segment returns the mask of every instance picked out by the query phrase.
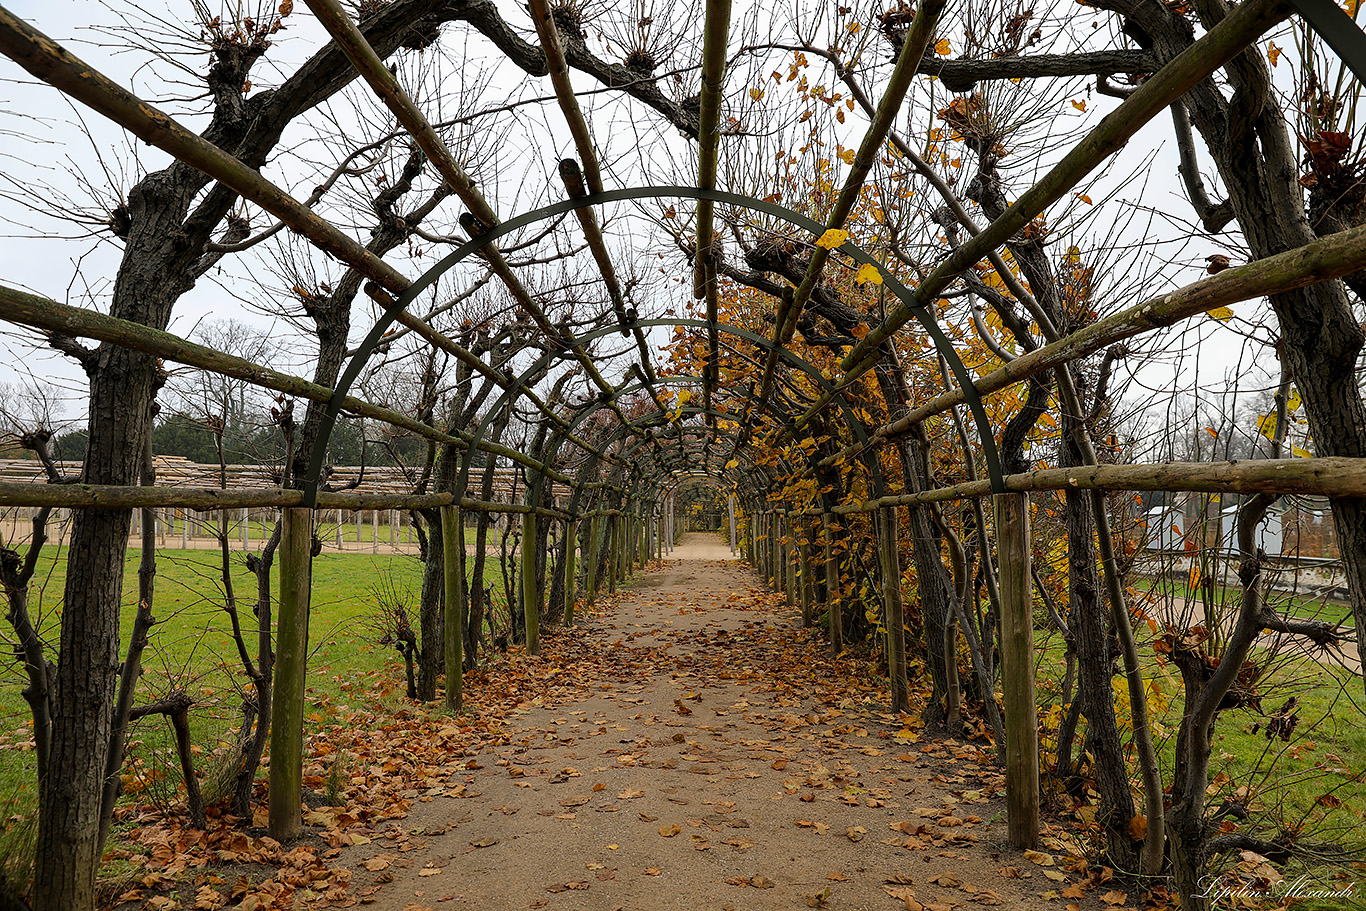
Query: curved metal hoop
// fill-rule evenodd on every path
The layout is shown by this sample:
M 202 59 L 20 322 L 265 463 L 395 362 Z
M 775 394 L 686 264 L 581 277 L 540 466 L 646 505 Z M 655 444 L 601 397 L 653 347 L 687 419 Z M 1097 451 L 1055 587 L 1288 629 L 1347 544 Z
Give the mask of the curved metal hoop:
M 771 202 L 725 191 L 673 185 L 612 190 L 558 202 L 514 217 L 463 244 L 429 269 L 384 311 L 349 362 L 330 401 L 312 453 L 304 491 L 303 505 L 312 506 L 316 501 L 318 483 L 326 450 L 342 401 L 382 337 L 403 310 L 450 269 L 496 239 L 537 222 L 584 207 L 629 200 L 666 197 L 702 199 L 762 212 L 821 236 L 826 226 L 801 214 Z M 963 391 L 978 430 L 979 443 L 993 491 L 1005 491 L 994 434 L 971 377 L 927 306 L 883 265 L 852 242 L 845 242 L 839 249 L 857 263 L 877 267 L 884 278 L 884 285 L 908 307 L 946 361 Z

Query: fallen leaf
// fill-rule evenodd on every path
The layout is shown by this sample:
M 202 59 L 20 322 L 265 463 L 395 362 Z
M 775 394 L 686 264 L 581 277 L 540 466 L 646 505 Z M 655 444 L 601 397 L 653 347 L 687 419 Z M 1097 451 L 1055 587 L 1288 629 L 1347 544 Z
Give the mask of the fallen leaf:
M 1127 903 L 1127 894 L 1117 890 L 1113 890 L 1100 896 L 1101 901 L 1109 905 L 1121 905 Z
M 498 838 L 487 837 L 476 840 L 470 842 L 470 845 L 477 848 L 489 847 L 498 844 Z
M 681 832 L 681 827 L 677 824 L 659 828 L 659 834 L 664 837 L 671 837 L 675 836 Z

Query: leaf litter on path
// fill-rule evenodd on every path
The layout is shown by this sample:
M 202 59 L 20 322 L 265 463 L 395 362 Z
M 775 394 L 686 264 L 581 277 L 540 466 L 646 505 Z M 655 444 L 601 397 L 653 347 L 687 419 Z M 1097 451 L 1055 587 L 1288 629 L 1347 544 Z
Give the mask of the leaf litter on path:
M 313 743 L 307 775 L 321 776 L 338 753 L 352 758 L 344 807 L 328 808 L 300 876 L 284 865 L 251 889 L 260 911 L 282 907 L 458 908 L 548 907 L 591 888 L 591 907 L 653 909 L 711 907 L 727 884 L 745 886 L 747 908 L 890 907 L 888 899 L 932 911 L 1009 901 L 1022 907 L 1060 907 L 1042 896 L 1058 885 L 1028 872 L 1039 867 L 1000 847 L 1006 834 L 995 822 L 1003 782 L 981 745 L 931 740 L 900 716 L 885 713 L 878 679 L 859 658 L 829 659 L 820 634 L 800 629 L 800 618 L 746 568 L 731 561 L 688 561 L 685 545 L 640 585 L 600 601 L 573 632 L 546 630 L 541 657 L 519 654 L 466 675 L 467 712 L 453 719 L 425 706 L 379 700 L 349 711 Z M 1004 861 L 1023 871 L 1010 879 L 996 875 Z

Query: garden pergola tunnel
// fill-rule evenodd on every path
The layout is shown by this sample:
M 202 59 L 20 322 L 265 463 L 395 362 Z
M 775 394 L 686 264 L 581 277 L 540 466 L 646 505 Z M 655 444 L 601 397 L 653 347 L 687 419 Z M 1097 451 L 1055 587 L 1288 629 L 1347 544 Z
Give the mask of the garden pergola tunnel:
M 144 487 L 133 483 L 0 484 L 0 505 L 92 510 L 168 506 L 207 510 L 270 506 L 282 509 L 277 715 L 272 732 L 270 829 L 279 838 L 298 834 L 311 531 L 317 509 L 438 509 L 445 559 L 446 667 L 463 667 L 463 511 L 522 517 L 522 594 L 528 649 L 536 651 L 543 592 L 537 566 L 538 522 L 561 524 L 564 542 L 565 616 L 572 622 L 580 553 L 590 602 L 605 564 L 608 584 L 673 544 L 675 497 L 690 486 L 712 485 L 726 497 L 729 539 L 810 619 L 816 581 L 825 585 L 832 652 L 838 653 L 842 594 L 836 555 L 839 523 L 865 513 L 877 517 L 893 703 L 904 702 L 904 677 L 897 508 L 991 496 L 994 500 L 996 560 L 1000 578 L 1007 774 L 1012 842 L 1032 848 L 1039 838 L 1038 741 L 1033 685 L 1028 491 L 1089 490 L 1309 493 L 1336 498 L 1366 498 L 1366 459 L 1343 456 L 1220 463 L 1095 464 L 1021 472 L 1006 471 L 983 399 L 1052 371 L 1065 397 L 1071 362 L 1118 342 L 1236 303 L 1332 280 L 1366 269 L 1366 226 L 1358 226 L 1209 276 L 1071 332 L 1060 332 L 1002 260 L 1000 248 L 1116 153 L 1139 129 L 1289 16 L 1293 8 L 1275 0 L 1244 2 L 1150 75 L 1000 216 L 955 245 L 911 287 L 895 266 L 841 235 L 889 133 L 945 4 L 922 3 L 830 215 L 824 223 L 772 202 L 719 188 L 717 163 L 729 2 L 706 3 L 696 184 L 607 189 L 546 2 L 530 4 L 552 80 L 578 154 L 559 168 L 566 199 L 502 221 L 354 21 L 334 0 L 307 0 L 328 33 L 465 207 L 467 240 L 413 281 L 248 165 L 133 95 L 7 10 L 0 8 L 0 51 L 37 77 L 254 204 L 372 283 L 367 289 L 382 311 L 332 387 L 321 385 L 145 326 L 0 286 L 0 319 L 33 329 L 95 340 L 241 380 L 326 407 L 306 476 L 279 490 Z M 596 214 L 614 202 L 695 200 L 698 230 L 687 270 L 693 297 L 705 301 L 706 319 L 654 319 L 634 312 L 613 266 Z M 722 319 L 712 238 L 716 206 L 763 214 L 809 237 L 812 254 L 801 280 L 788 282 L 773 308 L 771 336 Z M 395 323 L 498 386 L 501 392 L 473 430 L 442 426 L 350 394 L 377 349 L 393 340 Z M 470 257 L 480 257 L 537 329 L 547 352 L 515 372 L 498 368 L 410 310 L 422 295 Z M 329 437 L 341 413 L 374 419 L 458 452 L 458 472 L 446 490 L 398 495 L 328 490 L 324 477 Z M 578 332 L 554 322 L 499 250 L 497 241 L 550 219 L 574 215 L 609 299 L 611 320 Z M 1037 322 L 1047 342 L 988 373 L 974 376 L 935 314 L 935 304 L 965 272 L 985 260 Z M 838 371 L 823 370 L 792 350 L 793 336 L 829 261 L 871 269 L 894 300 L 882 319 L 840 352 Z M 888 482 L 880 459 L 927 421 L 966 404 L 985 478 L 912 491 Z M 859 386 L 913 324 L 947 367 L 942 393 L 875 421 L 859 406 Z M 1366 35 L 1329 0 L 1298 0 L 1295 7 L 1357 73 L 1366 71 Z M 706 339 L 701 372 L 660 374 L 649 346 L 654 332 L 668 327 Z M 526 480 L 521 503 L 496 503 L 468 496 L 479 458 L 517 465 Z M 490 426 L 514 406 L 527 406 L 548 428 L 545 450 L 529 454 L 488 438 Z M 814 482 L 799 500 L 784 495 L 788 483 L 848 462 L 864 474 L 867 496 L 838 503 Z M 579 370 L 594 396 L 576 409 L 554 404 L 537 387 L 558 369 Z M 724 389 L 719 375 L 724 344 L 761 367 L 758 383 Z M 1147 780 L 1149 843 L 1161 847 L 1162 791 Z M 840 425 L 850 440 L 831 451 L 814 446 L 820 422 Z M 618 334 L 632 343 L 611 362 L 594 353 Z M 461 673 L 447 673 L 447 706 L 461 709 Z M 789 445 L 787 455 L 761 463 L 754 452 Z M 1123 601 L 1111 594 L 1117 628 L 1128 627 Z M 594 438 L 585 428 L 604 419 L 612 430 Z M 678 391 L 700 390 L 701 405 L 685 403 Z M 547 502 L 558 488 L 569 502 Z

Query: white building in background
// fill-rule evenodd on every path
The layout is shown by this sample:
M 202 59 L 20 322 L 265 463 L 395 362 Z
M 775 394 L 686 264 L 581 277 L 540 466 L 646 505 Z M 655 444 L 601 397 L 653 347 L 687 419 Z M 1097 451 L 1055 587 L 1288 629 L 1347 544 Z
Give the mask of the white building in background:
M 1156 506 L 1144 512 L 1146 531 L 1143 546 L 1147 551 L 1165 551 L 1180 550 L 1183 545 L 1183 537 L 1185 526 L 1185 520 L 1182 508 L 1173 506 Z
M 1267 511 L 1254 536 L 1256 546 L 1268 555 L 1281 555 L 1283 550 L 1282 516 L 1280 512 Z M 1222 510 L 1220 516 L 1220 549 L 1236 553 L 1238 549 L 1237 530 L 1238 506 L 1229 506 Z

